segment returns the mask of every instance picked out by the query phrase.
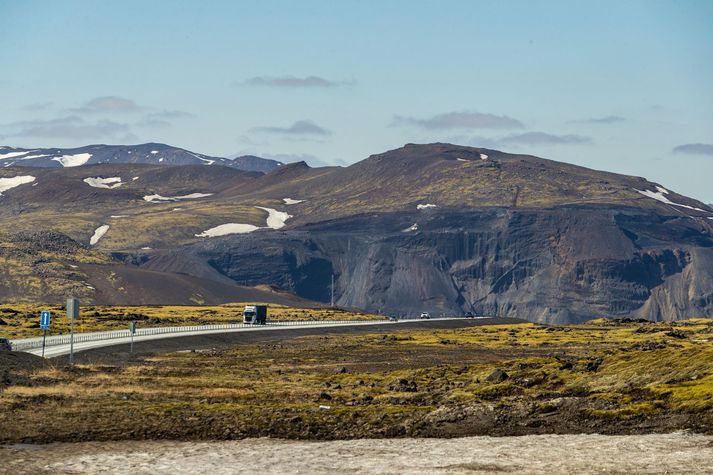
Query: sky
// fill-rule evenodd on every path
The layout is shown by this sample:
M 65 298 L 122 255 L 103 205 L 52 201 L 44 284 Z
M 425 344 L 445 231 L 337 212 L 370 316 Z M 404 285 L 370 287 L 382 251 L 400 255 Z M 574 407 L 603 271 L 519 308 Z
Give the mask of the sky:
M 713 1 L 580 1 L 316 1 L 123 1 L 0 0 L 0 144 L 18 147 L 74 147 L 97 143 L 126 144 L 160 142 L 215 156 L 254 154 L 289 162 L 303 159 L 312 165 L 346 165 L 408 143 L 449 142 L 533 155 L 631 175 L 642 176 L 710 204 L 713 198 Z

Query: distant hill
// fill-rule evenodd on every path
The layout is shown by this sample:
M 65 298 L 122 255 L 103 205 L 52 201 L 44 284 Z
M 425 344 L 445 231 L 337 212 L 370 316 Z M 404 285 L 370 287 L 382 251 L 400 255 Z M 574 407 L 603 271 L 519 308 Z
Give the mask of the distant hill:
M 200 281 L 206 288 L 203 295 L 233 292 L 226 287 L 206 287 L 209 281 L 247 287 L 265 284 L 311 301 L 329 302 L 332 275 L 337 305 L 403 315 L 466 313 L 514 317 L 541 322 L 573 323 L 603 316 L 672 320 L 713 315 L 713 208 L 641 177 L 622 175 L 536 157 L 440 143 L 412 144 L 372 156 L 347 167 L 310 167 L 303 162 L 284 165 L 266 173 L 201 165 L 165 166 L 161 163 L 111 163 L 59 168 L 29 168 L 16 165 L 0 168 L 0 230 L 23 235 L 0 244 L 7 276 L 0 279 L 0 296 L 21 298 L 27 285 L 38 295 L 58 271 L 67 272 L 62 286 L 81 286 L 89 300 L 99 303 L 112 301 L 111 282 L 124 289 L 152 286 L 154 274 L 190 276 L 197 280 L 170 278 L 175 287 L 150 292 L 154 303 L 178 288 L 186 289 Z M 47 231 L 61 233 L 92 253 L 90 262 L 68 259 L 62 270 L 42 253 L 46 240 L 19 257 L 18 244 L 29 234 Z M 73 273 L 70 262 L 92 279 Z M 101 256 L 111 257 L 111 263 L 93 262 Z
M 33 149 L 15 148 L 5 146 L 0 148 L 0 167 L 18 166 L 27 167 L 47 167 L 52 168 L 73 167 L 96 164 L 114 164 L 121 163 L 167 165 L 220 165 L 241 170 L 252 171 L 268 172 L 283 164 L 274 160 L 265 159 L 255 156 L 245 156 L 234 159 L 204 155 L 168 145 L 157 143 L 147 143 L 135 145 L 107 145 L 99 144 L 67 149 L 59 148 L 37 148 Z
M 244 155 L 242 156 L 238 156 L 232 159 L 232 166 L 238 169 L 248 171 L 257 171 L 267 173 L 283 165 L 283 163 L 275 160 L 262 158 L 254 155 Z

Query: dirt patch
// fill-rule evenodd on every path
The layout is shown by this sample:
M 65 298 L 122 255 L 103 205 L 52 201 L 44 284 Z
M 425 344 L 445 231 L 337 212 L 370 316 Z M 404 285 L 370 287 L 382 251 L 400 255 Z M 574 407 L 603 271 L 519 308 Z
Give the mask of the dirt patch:
M 28 382 L 28 374 L 37 370 L 45 367 L 47 363 L 45 359 L 28 353 L 9 351 L 0 351 L 0 389 L 7 386 L 17 384 L 22 384 Z

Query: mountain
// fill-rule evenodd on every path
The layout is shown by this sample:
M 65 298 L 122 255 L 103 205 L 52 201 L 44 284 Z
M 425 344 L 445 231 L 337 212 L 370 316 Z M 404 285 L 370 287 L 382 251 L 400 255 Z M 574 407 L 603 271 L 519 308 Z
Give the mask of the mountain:
M 267 173 L 283 165 L 283 163 L 275 160 L 263 158 L 252 155 L 243 155 L 230 159 L 233 167 L 241 170 L 250 171 L 257 171 Z
M 3 264 L 0 288 L 0 300 L 4 302 L 60 302 L 70 295 L 88 303 L 97 302 L 113 305 L 140 305 L 169 304 L 180 305 L 217 304 L 240 301 L 258 301 L 292 306 L 311 307 L 317 304 L 284 292 L 277 292 L 263 286 L 259 288 L 240 286 L 228 279 L 218 280 L 200 278 L 181 273 L 151 271 L 134 266 L 125 265 L 108 255 L 89 249 L 64 235 L 56 232 L 41 231 L 32 233 L 0 234 L 0 260 Z
M 148 143 L 136 145 L 90 145 L 82 147 L 69 149 L 55 148 L 45 148 L 29 149 L 6 147 L 0 147 L 0 167 L 18 166 L 27 167 L 49 167 L 53 168 L 74 167 L 91 164 L 111 164 L 124 163 L 165 165 L 220 165 L 247 171 L 268 172 L 280 166 L 281 162 L 253 156 L 245 156 L 232 159 L 204 155 L 168 145 L 157 143 Z
M 0 170 L 0 228 L 16 233 L 57 232 L 81 244 L 80 248 L 105 257 L 127 277 L 134 271 L 190 276 L 198 281 L 253 287 L 263 283 L 312 301 L 329 302 L 332 274 L 337 305 L 402 315 L 474 312 L 478 314 L 518 317 L 540 322 L 572 323 L 603 316 L 670 320 L 713 315 L 713 208 L 643 178 L 598 171 L 532 156 L 447 144 L 410 145 L 370 157 L 348 167 L 312 168 L 302 162 L 281 166 L 266 174 L 217 167 L 108 164 L 48 169 L 9 167 Z M 86 297 L 100 303 L 108 289 Z

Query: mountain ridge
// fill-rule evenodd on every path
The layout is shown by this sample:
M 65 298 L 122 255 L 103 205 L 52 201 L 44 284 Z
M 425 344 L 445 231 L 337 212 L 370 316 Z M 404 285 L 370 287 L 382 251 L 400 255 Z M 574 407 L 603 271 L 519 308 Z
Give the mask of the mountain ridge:
M 143 164 L 103 164 L 64 168 L 0 168 L 0 180 L 10 180 L 12 186 L 0 195 L 0 225 L 23 233 L 48 227 L 124 264 L 156 272 L 188 274 L 197 279 L 253 286 L 267 284 L 310 300 L 328 302 L 331 277 L 335 276 L 335 295 L 338 305 L 399 314 L 470 312 L 562 323 L 603 316 L 661 320 L 713 315 L 713 293 L 708 286 L 713 266 L 713 208 L 642 178 L 616 174 L 530 156 L 448 144 L 411 144 L 367 158 L 347 167 L 310 167 L 303 163 L 285 165 L 265 174 L 198 165 L 168 167 Z M 101 236 L 89 245 L 101 226 Z
M 72 148 L 36 148 L 32 149 L 4 146 L 0 147 L 0 167 L 20 166 L 29 167 L 47 167 L 54 168 L 83 166 L 89 164 L 114 163 L 142 163 L 159 165 L 220 165 L 247 171 L 258 171 L 266 173 L 282 165 L 279 161 L 259 157 L 251 155 L 241 156 L 231 159 L 200 154 L 181 148 L 161 143 L 150 142 L 142 144 L 130 145 L 117 145 L 95 144 Z

